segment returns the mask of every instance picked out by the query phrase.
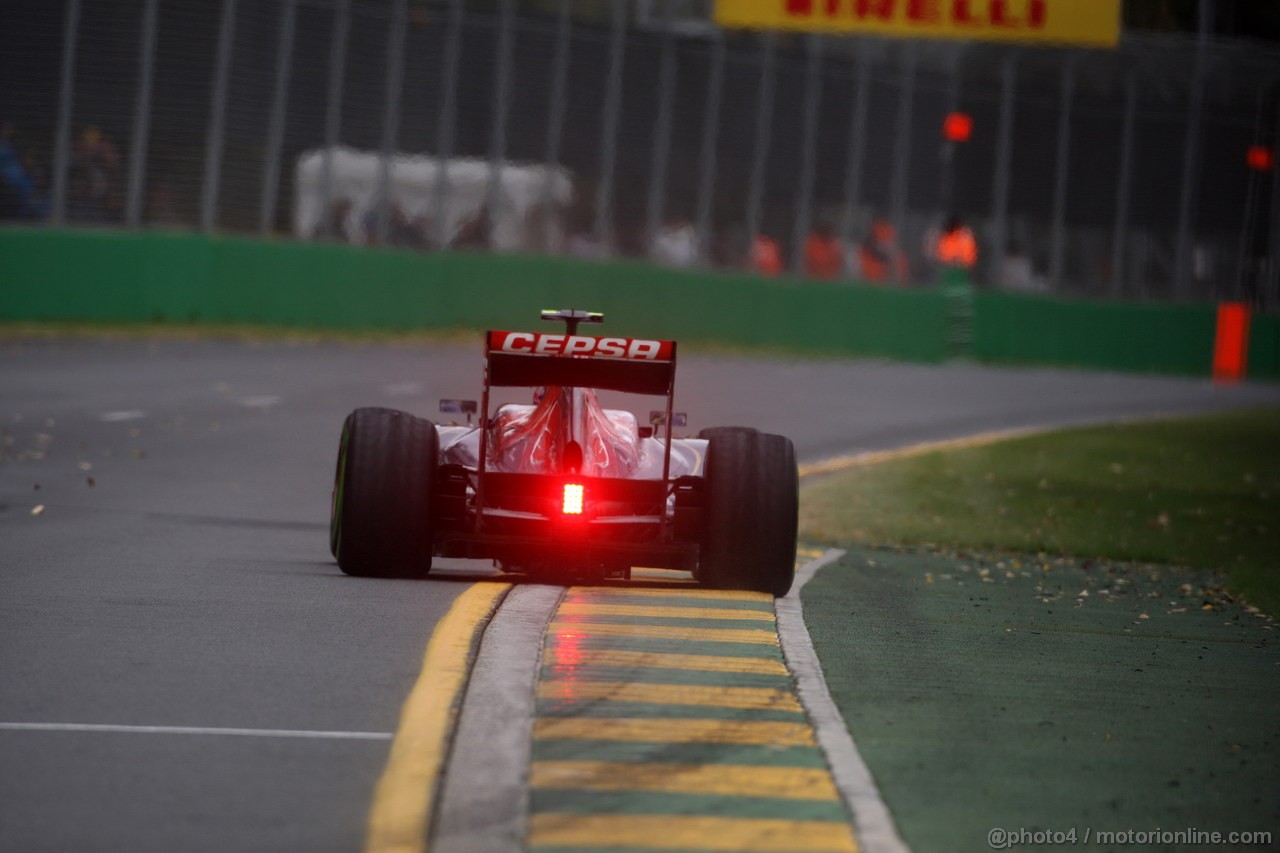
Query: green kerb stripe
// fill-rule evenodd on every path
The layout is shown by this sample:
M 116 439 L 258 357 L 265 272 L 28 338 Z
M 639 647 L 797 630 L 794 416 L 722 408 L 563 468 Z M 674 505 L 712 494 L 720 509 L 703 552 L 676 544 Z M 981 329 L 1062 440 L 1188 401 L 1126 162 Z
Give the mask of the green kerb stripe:
M 807 720 L 803 712 L 772 710 L 748 710 L 707 706 L 661 705 L 646 703 L 632 703 L 603 701 L 591 703 L 579 703 L 558 699 L 554 700 L 540 699 L 537 704 L 537 715 L 543 717 L 602 717 L 606 718 L 631 717 L 699 719 L 729 719 L 795 722 Z
M 576 760 L 665 763 L 729 764 L 774 767 L 823 768 L 827 765 L 820 751 L 813 747 L 785 747 L 708 743 L 657 743 L 587 740 L 534 740 L 532 750 L 532 760 Z
M 708 815 L 745 818 L 799 820 L 848 821 L 841 801 L 820 802 L 771 799 L 767 798 L 626 791 L 609 792 L 570 790 L 533 790 L 531 794 L 531 811 L 576 814 L 629 814 Z

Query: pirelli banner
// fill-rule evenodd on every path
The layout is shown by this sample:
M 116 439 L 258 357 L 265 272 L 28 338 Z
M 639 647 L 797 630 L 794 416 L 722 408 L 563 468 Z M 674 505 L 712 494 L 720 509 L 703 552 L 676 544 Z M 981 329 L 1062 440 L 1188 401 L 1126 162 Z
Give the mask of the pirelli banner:
M 1119 41 L 1121 0 L 715 0 L 715 19 L 721 27 L 790 30 L 837 34 L 966 40 L 988 40 L 1049 45 L 1075 45 L 1095 47 L 1114 47 Z

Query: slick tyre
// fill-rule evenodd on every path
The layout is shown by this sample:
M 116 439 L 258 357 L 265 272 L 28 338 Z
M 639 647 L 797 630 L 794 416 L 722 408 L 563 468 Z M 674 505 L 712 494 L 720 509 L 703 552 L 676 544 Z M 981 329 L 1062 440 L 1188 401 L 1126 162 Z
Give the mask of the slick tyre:
M 345 421 L 340 443 L 331 512 L 330 547 L 342 571 L 348 575 L 387 578 L 425 577 L 431 566 L 433 539 L 433 494 L 439 451 L 438 435 L 432 422 L 402 412 L 380 408 L 364 408 L 353 411 Z
M 764 434 L 748 428 L 718 428 L 703 431 L 699 436 L 708 439 L 706 462 L 707 499 L 706 520 L 698 576 L 702 582 L 715 588 L 749 590 L 784 596 L 793 583 L 798 519 L 798 471 L 793 443 L 783 436 Z

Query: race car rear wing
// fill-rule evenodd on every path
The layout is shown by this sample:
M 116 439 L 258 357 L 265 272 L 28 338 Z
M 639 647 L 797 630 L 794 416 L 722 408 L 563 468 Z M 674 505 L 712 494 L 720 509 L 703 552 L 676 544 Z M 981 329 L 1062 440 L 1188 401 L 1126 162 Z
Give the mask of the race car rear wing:
M 676 346 L 674 341 L 524 332 L 489 331 L 486 340 L 487 381 L 491 387 L 522 387 L 552 386 L 585 387 L 651 395 L 670 395 L 674 383 Z
M 666 404 L 663 421 L 666 427 L 662 477 L 665 489 L 669 487 L 672 433 L 676 345 L 675 341 L 577 335 L 579 323 L 601 323 L 603 314 L 571 310 L 541 312 L 543 320 L 565 322 L 564 334 L 502 331 L 488 331 L 485 338 L 485 377 L 481 407 L 481 429 L 476 490 L 477 524 L 482 524 L 487 463 L 490 387 L 527 387 L 550 386 L 596 388 L 632 393 L 666 396 Z M 662 513 L 666 524 L 668 511 L 664 501 Z

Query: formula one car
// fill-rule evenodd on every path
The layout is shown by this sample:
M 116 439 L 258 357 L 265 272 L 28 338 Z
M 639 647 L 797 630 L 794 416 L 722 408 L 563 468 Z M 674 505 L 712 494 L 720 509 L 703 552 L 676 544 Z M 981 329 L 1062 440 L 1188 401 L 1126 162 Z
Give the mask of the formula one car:
M 489 331 L 485 337 L 482 402 L 445 400 L 441 411 L 467 415 L 467 425 L 443 425 L 387 408 L 360 408 L 348 415 L 342 431 L 332 502 L 330 544 L 341 570 L 351 576 L 420 577 L 430 570 L 433 557 L 492 559 L 505 570 L 561 579 L 628 578 L 633 565 L 687 570 L 704 585 L 785 595 L 793 582 L 797 532 L 798 470 L 791 440 L 740 426 L 704 429 L 694 438 L 674 438 L 672 429 L 686 422 L 674 409 L 675 341 L 578 335 L 578 324 L 603 322 L 602 314 L 580 311 L 542 311 L 542 319 L 565 322 L 565 334 Z M 602 407 L 597 390 L 666 397 L 665 410 L 652 412 L 645 426 L 630 412 Z M 522 387 L 535 389 L 532 404 L 506 403 L 490 413 L 491 389 Z

